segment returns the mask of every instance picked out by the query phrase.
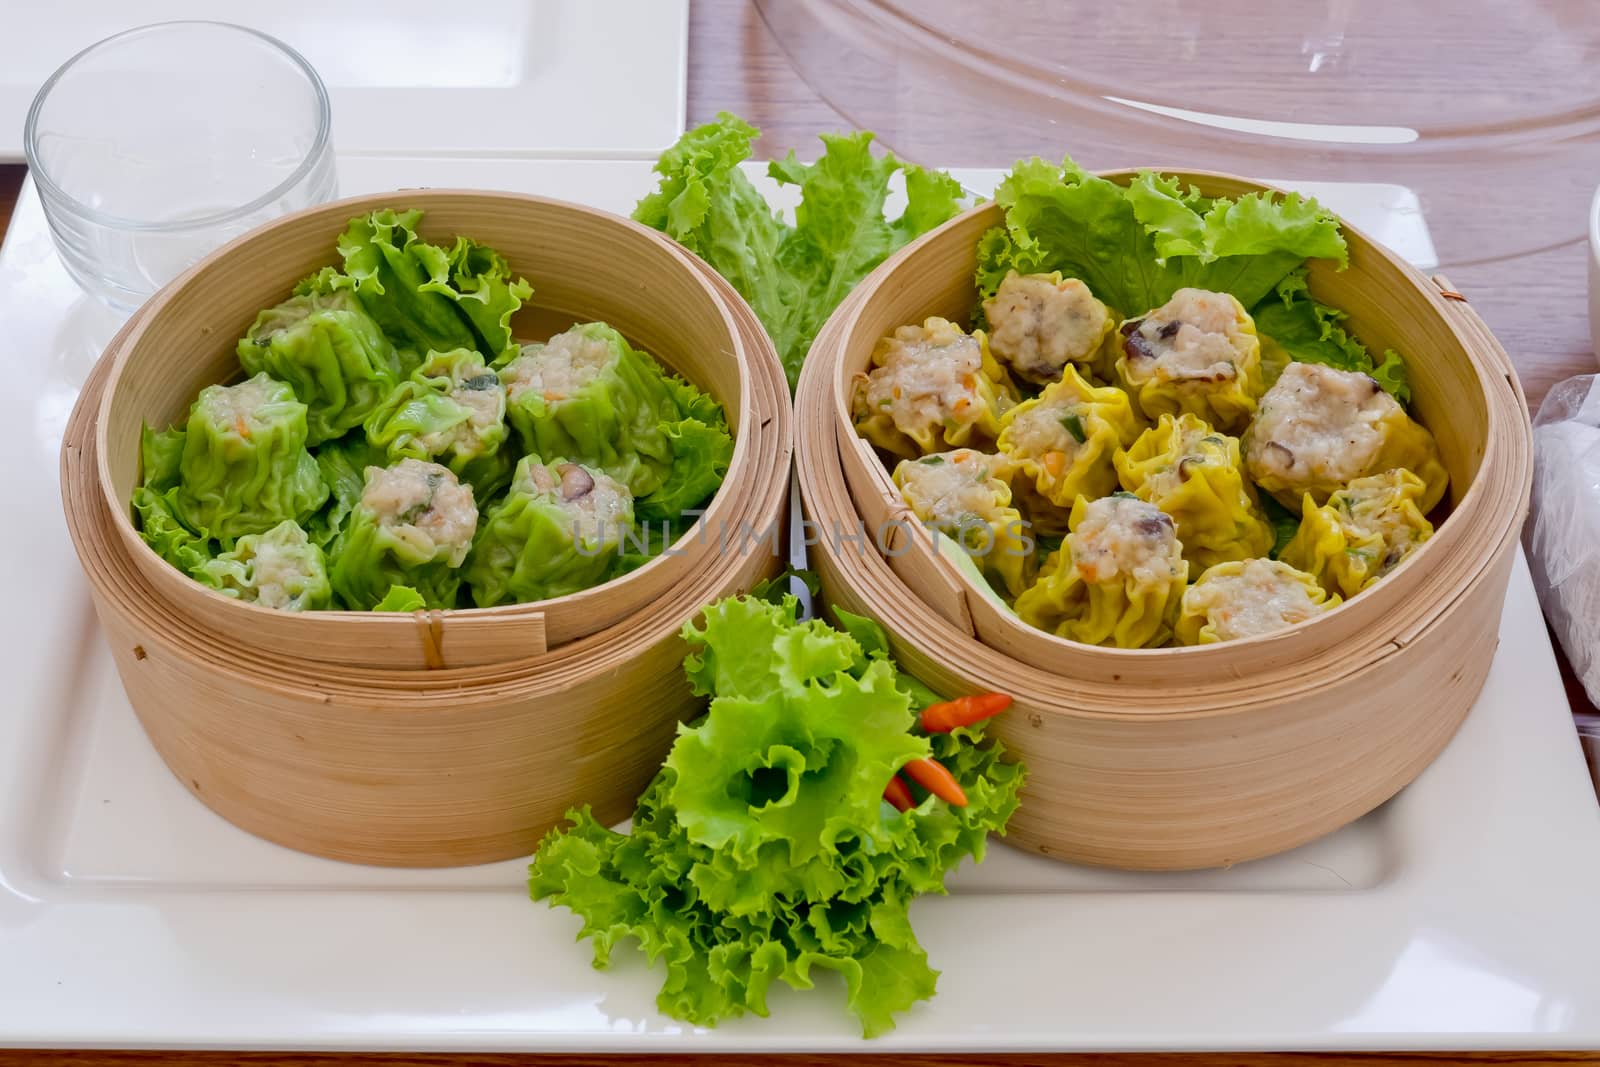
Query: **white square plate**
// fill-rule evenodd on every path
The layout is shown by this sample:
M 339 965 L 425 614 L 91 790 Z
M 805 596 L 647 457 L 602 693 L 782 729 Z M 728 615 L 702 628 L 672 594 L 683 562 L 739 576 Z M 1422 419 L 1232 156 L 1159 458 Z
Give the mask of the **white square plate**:
M 57 67 L 89 44 L 134 26 L 181 19 L 209 19 L 241 23 L 275 36 L 305 55 L 329 87 L 334 121 L 333 144 L 340 153 L 400 153 L 561 157 L 652 157 L 672 143 L 684 127 L 688 0 L 489 0 L 452 4 L 428 0 L 389 0 L 360 4 L 304 0 L 275 0 L 270 4 L 219 4 L 211 0 L 56 0 L 8 5 L 0 16 L 0 162 L 21 160 L 24 117 L 37 90 Z
M 391 871 L 343 865 L 291 853 L 234 829 L 193 800 L 167 773 L 138 729 L 113 670 L 59 512 L 56 450 L 78 386 L 112 323 L 74 289 L 55 259 L 33 190 L 26 186 L 0 260 L 0 316 L 8 342 L 0 421 L 13 434 L 7 522 L 0 527 L 9 611 L 0 622 L 0 673 L 8 679 L 0 742 L 0 1044 L 200 1047 L 588 1051 L 861 1050 L 837 986 L 772 997 L 773 1018 L 737 1020 L 711 1032 L 678 1025 L 653 1010 L 660 976 L 627 951 L 611 973 L 592 971 L 573 916 L 527 901 L 522 861 L 454 871 Z M 1227 870 L 1148 876 L 1074 868 L 996 845 L 985 865 L 957 872 L 950 897 L 919 900 L 912 916 L 940 978 L 940 992 L 870 1050 L 1290 1049 L 1579 1047 L 1600 1045 L 1600 937 L 1591 916 L 1600 892 L 1600 819 L 1528 576 L 1520 562 L 1513 575 L 1497 658 L 1478 706 L 1438 761 L 1394 801 L 1344 830 L 1291 853 Z M 651 185 L 646 164 L 345 160 L 345 189 L 460 184 L 541 192 L 624 211 Z M 993 173 L 966 172 L 968 184 L 985 188 Z M 1336 205 L 1354 217 L 1372 205 Z

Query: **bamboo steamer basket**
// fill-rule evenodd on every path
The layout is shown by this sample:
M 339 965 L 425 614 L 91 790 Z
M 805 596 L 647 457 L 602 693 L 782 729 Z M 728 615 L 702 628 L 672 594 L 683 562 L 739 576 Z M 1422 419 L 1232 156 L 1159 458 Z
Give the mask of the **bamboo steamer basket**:
M 601 211 L 527 195 L 450 190 L 411 190 L 352 198 L 283 217 L 243 236 L 204 259 L 150 302 L 112 359 L 99 415 L 97 446 L 99 487 L 116 520 L 115 528 L 144 579 L 214 632 L 248 642 L 264 652 L 339 665 L 409 670 L 482 665 L 537 654 L 632 617 L 711 560 L 709 539 L 691 536 L 633 573 L 608 584 L 544 602 L 429 613 L 421 624 L 409 617 L 338 611 L 291 616 L 229 598 L 183 576 L 142 543 L 128 501 L 138 481 L 141 427 L 164 428 L 185 415 L 199 389 L 241 374 L 233 347 L 260 309 L 287 298 L 296 282 L 337 258 L 333 248 L 348 219 L 381 207 L 422 208 L 421 236 L 437 243 L 463 233 L 497 250 L 534 286 L 534 296 L 512 322 L 519 339 L 543 339 L 577 321 L 604 320 L 723 403 L 735 432 L 735 449 L 725 485 L 741 485 L 751 477 L 754 452 L 745 435 L 737 432 L 753 400 L 746 370 L 748 346 L 715 286 L 681 249 L 652 230 Z M 730 492 L 718 492 L 703 517 L 706 530 L 726 527 L 734 505 Z
M 996 732 L 1031 770 L 1027 796 L 1011 825 L 1012 841 L 1060 860 L 1135 869 L 1185 869 L 1222 866 L 1283 851 L 1332 831 L 1376 807 L 1412 780 L 1444 748 L 1483 685 L 1497 641 L 1501 609 L 1531 484 L 1531 437 L 1526 404 L 1508 357 L 1468 305 L 1441 280 L 1431 281 L 1348 225 L 1351 264 L 1343 273 L 1314 263 L 1310 286 L 1319 299 L 1350 313 L 1346 326 L 1375 350 L 1392 347 L 1407 354 L 1417 415 L 1434 432 L 1451 479 L 1451 512 L 1432 539 L 1375 587 L 1311 622 L 1266 637 L 1193 648 L 1121 650 L 1080 645 L 1031 628 L 963 579 L 899 498 L 883 465 L 850 424 L 851 377 L 866 369 L 874 343 L 897 326 L 933 315 L 965 322 L 977 303 L 973 280 L 978 236 L 1004 219 L 1000 208 L 990 203 L 969 211 L 886 260 L 830 318 L 805 363 L 797 396 L 797 467 L 825 595 L 836 604 L 880 619 L 905 667 L 943 693 L 1003 690 L 1017 696 L 1016 710 L 997 720 Z M 1209 197 L 1268 188 L 1226 175 L 1179 173 Z
M 745 589 L 776 572 L 780 562 L 767 538 L 721 547 L 715 564 L 691 573 L 629 619 L 563 645 L 495 663 L 420 672 L 303 661 L 272 654 L 216 630 L 148 581 L 100 487 L 95 424 L 111 373 L 140 321 L 115 339 L 83 390 L 67 428 L 61 457 L 66 518 L 117 668 L 135 712 L 167 766 L 195 796 L 236 825 L 282 845 L 339 860 L 394 866 L 455 866 L 525 856 L 570 807 L 588 803 L 602 821 L 623 819 L 665 755 L 677 724 L 700 708 L 683 678 L 680 630 L 707 602 Z M 728 496 L 731 529 L 780 530 L 787 505 L 791 443 L 787 384 L 775 353 L 748 307 L 709 269 L 691 260 L 735 325 L 748 387 L 740 431 L 755 476 Z

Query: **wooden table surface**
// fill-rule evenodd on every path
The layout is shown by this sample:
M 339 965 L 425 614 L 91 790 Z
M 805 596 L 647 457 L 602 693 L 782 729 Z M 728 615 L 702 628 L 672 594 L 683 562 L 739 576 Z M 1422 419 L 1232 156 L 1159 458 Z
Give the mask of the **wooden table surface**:
M 693 0 L 691 11 L 688 98 L 689 123 L 701 123 L 725 108 L 742 115 L 765 131 L 757 152 L 768 157 L 794 148 L 814 155 L 817 132 L 849 128 L 850 124 L 810 89 L 784 56 L 748 0 Z M 1579 240 L 1518 258 L 1448 268 L 1451 279 L 1468 296 L 1510 352 L 1535 410 L 1551 385 L 1569 376 L 1596 371 L 1596 363 L 1588 334 L 1584 245 Z M 628 1067 L 708 1064 L 714 1057 L 394 1055 L 362 1054 L 192 1053 L 0 1050 L 0 1067 L 40 1064 L 50 1067 L 152 1067 L 157 1064 L 266 1067 L 484 1067 L 503 1064 Z M 1295 1067 L 1347 1062 L 1372 1067 L 1419 1067 L 1460 1062 L 1506 1067 L 1600 1061 L 1600 1052 L 1478 1053 L 1329 1055 L 1315 1053 L 1032 1056 L 893 1056 L 897 1067 L 943 1067 L 960 1063 L 993 1067 L 1054 1063 L 1085 1067 L 1117 1067 L 1185 1064 L 1203 1067 Z M 0 236 L 8 224 L 25 169 L 0 164 Z M 816 1056 L 739 1056 L 739 1064 L 808 1067 L 840 1063 L 843 1058 Z M 1559 657 L 1575 708 L 1592 711 L 1563 657 Z M 1481 220 L 1484 227 L 1510 225 L 1504 217 Z M 1478 179 L 1468 170 L 1460 179 L 1468 184 Z

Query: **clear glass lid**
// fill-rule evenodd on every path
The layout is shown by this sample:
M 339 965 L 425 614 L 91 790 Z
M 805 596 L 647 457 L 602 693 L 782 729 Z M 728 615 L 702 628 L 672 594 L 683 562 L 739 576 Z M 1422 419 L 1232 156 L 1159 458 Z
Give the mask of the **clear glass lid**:
M 852 122 L 879 132 L 885 144 L 909 158 L 946 165 L 1003 165 L 1020 156 L 1069 154 L 1094 168 L 1146 165 L 1224 171 L 1272 180 L 1384 183 L 1407 189 L 1427 217 L 1445 266 L 1534 251 L 1579 238 L 1588 196 L 1600 178 L 1600 7 L 1592 0 L 1138 0 L 758 0 L 764 17 L 811 87 Z

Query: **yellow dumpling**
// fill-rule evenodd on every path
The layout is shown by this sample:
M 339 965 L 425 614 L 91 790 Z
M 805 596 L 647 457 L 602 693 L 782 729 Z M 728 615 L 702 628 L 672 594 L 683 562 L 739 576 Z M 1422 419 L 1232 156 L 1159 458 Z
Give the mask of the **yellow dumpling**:
M 994 354 L 1020 378 L 1044 386 L 1059 380 L 1066 365 L 1073 364 L 1085 375 L 1105 372 L 1101 359 L 1105 341 L 1115 326 L 1112 315 L 1080 279 L 1062 278 L 1061 273 L 1020 275 L 1012 270 L 982 307 L 989 326 L 989 343 Z
M 1186 287 L 1177 291 L 1166 304 L 1120 325 L 1121 353 L 1115 364 L 1117 375 L 1149 420 L 1165 414 L 1191 413 L 1226 432 L 1239 433 L 1248 423 L 1264 390 L 1260 364 L 1260 345 L 1252 318 L 1232 295 Z
M 1068 537 L 1041 569 L 1037 582 L 1016 599 L 1015 610 L 1026 623 L 1066 638 L 1088 644 L 1133 648 L 1159 647 L 1170 638 L 1186 582 L 1187 569 L 1172 519 L 1153 505 L 1125 493 L 1092 501 L 1080 497 L 1073 506 Z
M 1420 505 L 1427 492 L 1424 481 L 1408 469 L 1393 469 L 1380 474 L 1357 479 L 1331 495 L 1325 505 L 1317 506 L 1307 493 L 1300 528 L 1280 555 L 1280 559 L 1314 576 L 1324 587 L 1349 599 L 1379 580 L 1432 535 L 1433 528 Z
M 1004 457 L 961 449 L 899 462 L 892 479 L 918 520 L 960 544 L 984 572 L 998 577 L 1012 597 L 1022 592 L 1032 579 L 1036 561 L 1033 542 L 1019 512 L 1012 504 L 1012 492 L 1005 478 L 1006 464 Z
M 1358 479 L 1396 468 L 1407 468 L 1420 478 L 1424 487 L 1415 504 L 1426 515 L 1443 497 L 1449 482 L 1432 435 L 1406 414 L 1403 408 L 1368 375 L 1297 361 L 1286 367 L 1274 386 L 1264 396 L 1244 441 L 1246 465 L 1256 484 L 1292 510 L 1299 510 L 1306 495 L 1320 505 L 1341 487 Z
M 1275 542 L 1274 531 L 1261 512 L 1252 488 L 1243 475 L 1239 440 L 1216 431 L 1199 418 L 1187 413 L 1178 416 L 1162 415 L 1157 426 L 1145 431 L 1129 448 L 1116 454 L 1115 463 L 1122 488 L 1158 507 L 1175 520 L 1185 557 L 1198 572 L 1219 563 L 1264 556 Z
M 967 334 L 951 322 L 934 316 L 919 326 L 903 326 L 878 342 L 872 357 L 873 370 L 857 378 L 853 403 L 856 428 L 861 435 L 892 454 L 908 458 L 950 447 L 991 444 L 1000 432 L 1000 416 L 1016 400 L 1008 376 L 991 355 L 983 333 Z
M 1037 397 L 1015 406 L 1002 417 L 999 447 L 1039 496 L 1059 508 L 1069 509 L 1079 495 L 1095 499 L 1116 490 L 1117 477 L 1114 459 L 1117 450 L 1132 443 L 1140 429 L 1126 394 L 1114 387 L 1093 387 L 1068 364 L 1060 381 L 1049 386 Z
M 1184 593 L 1175 630 L 1178 642 L 1185 645 L 1206 644 L 1249 637 L 1274 632 L 1308 620 L 1340 603 L 1339 596 L 1330 597 L 1314 577 L 1283 562 L 1259 558 L 1219 563 L 1207 569 Z

